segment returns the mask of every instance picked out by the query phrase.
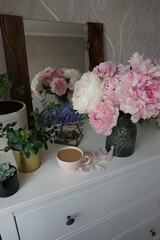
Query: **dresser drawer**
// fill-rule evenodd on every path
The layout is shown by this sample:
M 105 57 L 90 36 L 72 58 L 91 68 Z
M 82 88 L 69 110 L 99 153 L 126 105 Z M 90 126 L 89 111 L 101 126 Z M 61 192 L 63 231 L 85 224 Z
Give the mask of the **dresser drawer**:
M 54 240 L 91 225 L 97 222 L 115 215 L 115 219 L 111 220 L 110 225 L 107 219 L 104 226 L 104 227 L 112 236 L 111 227 L 117 228 L 116 236 L 148 218 L 160 210 L 160 195 L 158 194 L 151 198 L 145 199 L 145 201 L 139 201 L 145 196 L 159 188 L 160 176 L 159 172 L 160 166 L 157 168 L 158 164 L 152 164 L 149 169 L 146 167 L 138 170 L 138 171 L 127 174 L 113 181 L 103 183 L 92 188 L 88 191 L 79 193 L 70 197 L 49 204 L 45 203 L 42 207 L 15 213 L 15 220 L 16 218 L 19 233 L 22 240 L 26 240 L 30 239 L 37 240 L 48 239 L 46 240 L 54 239 Z M 67 216 L 72 216 L 75 220 L 74 224 L 66 226 Z M 153 166 L 152 173 L 152 181 L 150 181 L 149 171 Z M 123 221 L 122 219 L 123 213 L 124 212 Z M 117 222 L 118 218 L 120 222 Z M 123 226 L 121 227 L 122 222 Z
M 157 214 L 157 215 L 153 217 L 141 224 L 137 227 L 130 231 L 126 234 L 125 234 L 119 238 L 116 238 L 116 240 L 149 240 L 155 239 L 159 238 L 160 240 L 160 213 Z
M 83 230 L 78 231 L 78 233 L 75 233 L 61 239 L 72 240 L 79 240 L 83 239 L 84 240 L 98 240 L 96 239 L 105 240 L 144 240 L 151 239 L 159 235 L 159 227 L 160 223 L 159 219 L 160 213 L 155 217 L 151 217 L 156 215 L 159 208 L 160 211 L 160 207 L 158 203 L 160 198 L 160 193 L 143 201 L 113 216 L 106 218 L 95 223 Z M 145 234 L 150 238 L 139 238 L 134 236 L 133 238 L 130 236 L 136 232 L 130 229 L 140 229 L 140 233 L 144 235 Z M 143 226 L 148 218 L 152 219 L 150 223 L 147 220 L 147 224 L 145 224 L 146 229 L 138 226 Z M 124 233 L 129 232 L 129 236 Z M 127 238 L 120 237 L 118 236 L 124 236 Z M 153 237 L 152 234 L 156 234 Z M 137 232 L 136 234 L 138 234 L 138 230 Z

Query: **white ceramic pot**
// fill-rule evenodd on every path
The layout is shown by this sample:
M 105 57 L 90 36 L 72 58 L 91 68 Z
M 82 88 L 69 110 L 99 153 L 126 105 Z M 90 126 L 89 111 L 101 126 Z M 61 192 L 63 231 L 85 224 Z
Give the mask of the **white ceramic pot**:
M 21 128 L 25 130 L 29 129 L 28 128 L 27 115 L 26 107 L 25 103 L 24 103 L 20 101 L 15 100 L 11 100 L 6 102 L 14 102 L 18 103 L 19 107 L 19 110 L 15 111 L 10 113 L 0 114 L 0 122 L 4 124 L 5 125 L 9 123 L 15 122 L 17 123 L 15 127 L 14 128 L 16 129 Z M 0 138 L 0 149 L 4 149 L 4 148 L 6 145 L 6 139 L 4 138 Z M 2 151 L 0 151 L 0 153 L 5 153 Z M 1 103 L 2 105 L 2 102 Z

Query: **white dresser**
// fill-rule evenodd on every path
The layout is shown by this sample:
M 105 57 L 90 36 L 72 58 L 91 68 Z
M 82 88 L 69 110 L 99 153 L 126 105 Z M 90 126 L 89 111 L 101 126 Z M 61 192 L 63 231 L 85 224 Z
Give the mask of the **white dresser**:
M 49 146 L 49 151 L 41 151 L 41 165 L 39 169 L 32 173 L 18 173 L 20 188 L 16 194 L 8 198 L 0 198 L 0 232 L 2 240 L 61 240 L 113 240 L 160 240 L 160 130 L 155 126 L 139 126 L 135 152 L 132 156 L 125 158 L 121 158 L 113 157 L 112 161 L 104 171 L 93 170 L 89 172 L 83 172 L 80 170 L 73 172 L 68 172 L 61 169 L 56 162 L 56 152 L 62 145 L 55 144 Z M 104 149 L 105 143 L 105 137 L 101 135 L 96 134 L 87 124 L 84 129 L 84 136 L 79 147 L 83 150 L 95 150 L 101 147 Z M 15 163 L 11 152 L 7 154 L 0 154 L 0 163 L 9 160 L 13 163 Z M 68 215 L 75 220 L 70 226 L 66 224 Z

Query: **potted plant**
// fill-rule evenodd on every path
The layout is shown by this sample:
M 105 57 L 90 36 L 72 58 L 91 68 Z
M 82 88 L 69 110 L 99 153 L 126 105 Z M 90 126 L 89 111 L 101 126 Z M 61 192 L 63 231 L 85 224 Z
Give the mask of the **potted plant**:
M 55 130 L 53 125 L 49 124 L 48 125 L 49 121 L 48 119 L 44 119 L 42 113 L 41 115 L 39 111 L 40 110 L 36 109 L 31 113 L 34 117 L 33 125 L 32 130 L 25 130 L 21 128 L 17 129 L 13 127 L 17 124 L 14 122 L 15 123 L 10 123 L 4 126 L 1 122 L 0 125 L 0 138 L 5 136 L 7 140 L 7 145 L 4 149 L 5 152 L 12 150 L 16 161 L 18 170 L 22 172 L 30 172 L 36 170 L 40 165 L 40 154 L 39 150 L 44 147 L 47 151 L 48 147 L 48 142 L 53 143 L 53 139 Z
M 4 125 L 5 124 L 13 122 L 17 122 L 16 128 L 21 128 L 26 129 L 28 128 L 27 119 L 26 105 L 23 102 L 15 100 L 11 100 L 9 99 L 10 95 L 10 91 L 13 85 L 13 77 L 11 74 L 7 73 L 0 75 L 0 123 L 1 121 Z M 24 91 L 24 87 L 23 86 L 19 86 L 14 89 L 14 90 L 19 92 L 19 94 L 23 95 Z M 3 137 L 0 142 L 0 147 L 1 149 L 5 147 L 6 145 L 6 141 Z
M 12 165 L 8 162 L 4 163 L 1 163 L 0 166 L 0 197 L 6 197 L 10 196 L 14 194 L 18 191 L 19 187 L 19 184 L 17 175 L 17 171 L 16 167 Z

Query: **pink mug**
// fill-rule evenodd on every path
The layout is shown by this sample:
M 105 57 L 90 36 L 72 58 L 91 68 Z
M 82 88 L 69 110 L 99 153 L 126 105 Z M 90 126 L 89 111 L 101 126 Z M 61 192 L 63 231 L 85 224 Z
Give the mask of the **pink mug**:
M 70 170 L 73 171 L 77 169 L 81 166 L 89 163 L 90 162 L 90 158 L 88 156 L 84 156 L 84 155 L 83 151 L 79 148 L 78 147 L 68 146 L 69 147 L 64 147 L 59 150 L 58 151 L 56 155 L 57 159 L 57 161 L 60 167 L 66 170 Z

